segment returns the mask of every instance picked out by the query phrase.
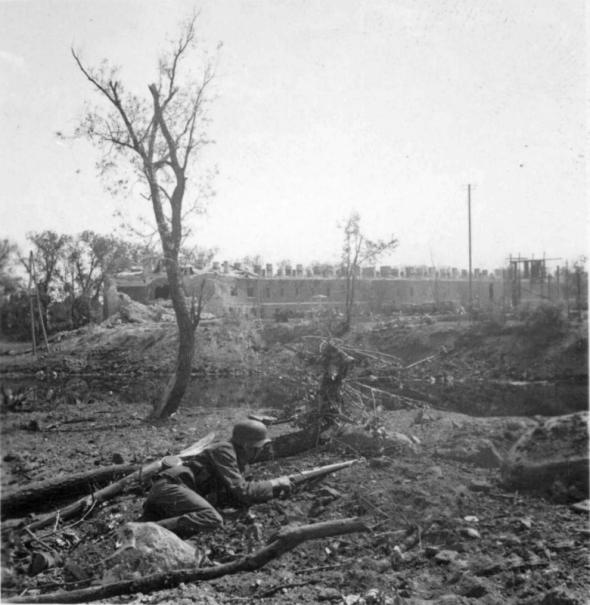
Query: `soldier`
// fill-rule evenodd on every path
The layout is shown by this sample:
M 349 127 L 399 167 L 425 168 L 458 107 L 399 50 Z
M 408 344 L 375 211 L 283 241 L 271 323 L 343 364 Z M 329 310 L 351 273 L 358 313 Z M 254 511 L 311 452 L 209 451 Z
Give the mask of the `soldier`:
M 164 459 L 163 468 L 152 487 L 144 505 L 143 521 L 153 521 L 185 538 L 203 529 L 213 529 L 222 525 L 223 521 L 215 506 L 220 507 L 235 504 L 247 505 L 268 500 L 272 498 L 290 495 L 292 486 L 288 477 L 262 481 L 247 481 L 243 475 L 246 465 L 255 461 L 269 441 L 266 427 L 261 421 L 245 420 L 234 425 L 231 440 L 213 442 L 191 460 L 183 463 L 179 457 L 171 456 Z

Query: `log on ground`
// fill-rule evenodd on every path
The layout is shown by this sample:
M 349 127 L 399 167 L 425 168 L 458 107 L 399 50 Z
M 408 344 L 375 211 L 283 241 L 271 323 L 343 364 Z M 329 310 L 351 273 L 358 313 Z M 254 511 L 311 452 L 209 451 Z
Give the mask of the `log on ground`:
M 39 509 L 57 501 L 90 493 L 98 487 L 133 472 L 137 469 L 137 465 L 131 464 L 113 465 L 43 481 L 30 483 L 16 491 L 2 494 L 0 501 L 2 519 L 16 515 L 20 516 Z

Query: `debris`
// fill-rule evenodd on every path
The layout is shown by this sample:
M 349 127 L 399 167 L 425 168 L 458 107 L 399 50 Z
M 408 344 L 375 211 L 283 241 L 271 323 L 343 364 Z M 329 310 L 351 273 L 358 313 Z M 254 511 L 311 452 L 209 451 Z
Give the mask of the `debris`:
M 471 527 L 461 528 L 461 534 L 473 539 L 481 539 L 481 535 L 478 530 L 475 529 Z
M 56 564 L 57 560 L 55 556 L 46 552 L 40 551 L 34 551 L 32 554 L 31 560 L 28 567 L 27 573 L 32 576 L 36 575 L 52 567 Z
M 590 514 L 590 500 L 586 499 L 579 502 L 574 503 L 570 505 L 570 508 L 576 512 L 588 514 Z
M 478 492 L 488 493 L 492 490 L 493 486 L 488 481 L 482 480 L 474 480 L 469 483 L 469 488 L 471 491 Z
M 514 445 L 509 452 L 501 471 L 503 480 L 506 486 L 515 489 L 531 491 L 549 496 L 559 501 L 567 500 L 568 489 L 572 486 L 582 493 L 587 493 L 589 479 L 588 412 L 577 413 L 549 418 L 541 424 L 525 433 Z M 556 490 L 554 486 L 556 480 L 562 484 L 563 489 Z

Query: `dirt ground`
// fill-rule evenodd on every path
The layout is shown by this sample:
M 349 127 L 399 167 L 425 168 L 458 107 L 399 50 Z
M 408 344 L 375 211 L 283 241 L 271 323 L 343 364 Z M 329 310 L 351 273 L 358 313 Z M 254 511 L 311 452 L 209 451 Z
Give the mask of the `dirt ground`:
M 482 443 L 490 443 L 501 457 L 527 428 L 542 420 L 538 415 L 465 414 L 452 411 L 450 394 L 443 408 L 427 403 L 422 408 L 378 410 L 383 430 L 408 435 L 413 445 L 361 458 L 358 463 L 287 499 L 256 505 L 250 509 L 263 531 L 253 542 L 242 513 L 227 516 L 223 530 L 199 536 L 198 541 L 210 564 L 228 561 L 257 549 L 281 526 L 361 516 L 369 532 L 307 542 L 258 571 L 152 593 L 115 598 L 108 602 L 135 603 L 389 603 L 418 605 L 422 603 L 509 603 L 569 605 L 587 603 L 590 585 L 588 514 L 574 510 L 569 502 L 558 504 L 534 496 L 507 491 L 500 485 L 498 468 L 468 455 Z M 125 323 L 87 329 L 54 343 L 54 353 L 35 362 L 12 345 L 5 346 L 0 362 L 4 380 L 14 384 L 24 372 L 38 372 L 34 393 L 19 410 L 3 410 L 1 480 L 3 494 L 40 480 L 122 462 L 138 464 L 177 452 L 212 431 L 227 437 L 233 422 L 251 412 L 281 416 L 283 410 L 263 399 L 246 401 L 237 407 L 207 407 L 185 404 L 171 421 L 157 427 L 144 421 L 150 409 L 149 397 L 132 401 L 109 389 L 109 375 L 148 381 L 167 371 L 173 359 L 173 323 L 163 318 L 156 322 Z M 459 325 L 366 324 L 352 335 L 347 345 L 402 357 L 406 366 L 434 354 L 434 358 L 404 375 L 415 391 L 431 399 L 439 396 L 437 377 L 452 375 L 456 383 L 477 377 L 489 387 L 489 380 L 527 378 L 534 380 L 562 378 L 587 382 L 587 341 L 583 325 L 530 350 L 511 333 L 480 334 L 479 340 Z M 115 550 L 115 532 L 124 522 L 138 519 L 145 494 L 135 491 L 110 501 L 70 528 L 38 530 L 36 543 L 30 535 L 9 532 L 10 523 L 3 522 L 3 599 L 18 594 L 32 595 L 65 586 L 72 561 L 95 579 L 100 576 L 101 562 Z M 275 372 L 293 362 L 295 342 L 308 334 L 302 326 L 222 326 L 213 322 L 204 327 L 194 373 L 197 381 L 208 375 L 260 376 L 262 366 Z M 359 456 L 353 447 L 336 439 L 304 454 L 252 466 L 255 478 L 269 478 Z M 49 548 L 59 554 L 59 564 L 34 576 L 27 573 L 33 551 Z M 377 383 L 382 377 L 374 366 L 363 369 Z M 271 435 L 293 429 L 286 424 L 271 427 Z M 100 390 L 87 375 L 102 373 Z

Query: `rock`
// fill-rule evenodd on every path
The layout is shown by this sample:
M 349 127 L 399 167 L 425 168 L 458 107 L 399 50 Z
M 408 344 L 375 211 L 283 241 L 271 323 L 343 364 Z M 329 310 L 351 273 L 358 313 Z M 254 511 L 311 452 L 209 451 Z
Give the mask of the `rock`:
M 123 456 L 119 453 L 115 452 L 117 453 L 113 453 L 112 458 L 113 465 L 114 464 L 124 464 L 124 460 Z
M 344 444 L 353 449 L 360 454 L 369 457 L 377 457 L 382 456 L 384 452 L 390 453 L 397 452 L 416 453 L 418 449 L 417 445 L 407 436 L 398 432 L 384 432 L 376 434 L 370 431 L 354 425 L 345 425 L 335 436 L 335 445 Z
M 584 605 L 584 601 L 576 596 L 565 587 L 557 587 L 546 594 L 541 602 L 541 605 Z
M 322 589 L 318 592 L 317 597 L 318 601 L 341 601 L 341 593 L 336 589 L 331 587 L 327 587 Z
M 68 559 L 64 565 L 63 572 L 65 581 L 72 584 L 77 583 L 78 588 L 88 584 L 92 578 L 92 575 L 83 567 L 74 561 L 69 559 Z
M 194 547 L 189 545 L 173 533 L 155 523 L 131 523 L 122 526 L 118 535 L 122 545 L 114 555 L 106 561 L 107 568 L 101 582 L 105 584 L 124 580 L 140 578 L 146 575 L 184 568 L 196 567 L 200 558 Z
M 487 481 L 483 480 L 474 480 L 470 482 L 469 487 L 470 491 L 486 493 L 490 492 L 492 488 L 492 484 Z
M 434 556 L 434 560 L 440 563 L 444 563 L 446 564 L 450 563 L 454 561 L 458 558 L 459 554 L 457 551 L 448 550 L 444 549 L 446 550 L 441 550 Z
M 461 529 L 461 534 L 464 535 L 469 538 L 474 539 L 481 539 L 481 536 L 478 530 L 475 529 L 470 527 L 466 527 Z
M 588 444 L 588 412 L 578 412 L 573 414 L 550 418 L 538 426 L 528 431 L 516 442 L 507 455 L 501 470 L 502 480 L 507 487 L 520 490 L 533 492 L 552 497 L 556 495 L 555 484 L 560 483 L 564 489 L 560 491 L 560 498 L 566 498 L 570 487 L 587 494 L 588 488 L 589 465 Z
M 441 479 L 443 476 L 443 472 L 441 467 L 436 465 L 430 467 L 426 470 L 426 474 L 430 477 L 434 479 Z
M 390 466 L 394 462 L 390 457 L 386 456 L 381 456 L 377 457 L 373 457 L 368 459 L 368 464 L 373 468 L 385 468 Z
M 481 598 L 489 592 L 488 588 L 483 581 L 468 574 L 467 574 L 462 577 L 458 587 L 458 590 L 460 594 L 466 597 L 477 599 Z

